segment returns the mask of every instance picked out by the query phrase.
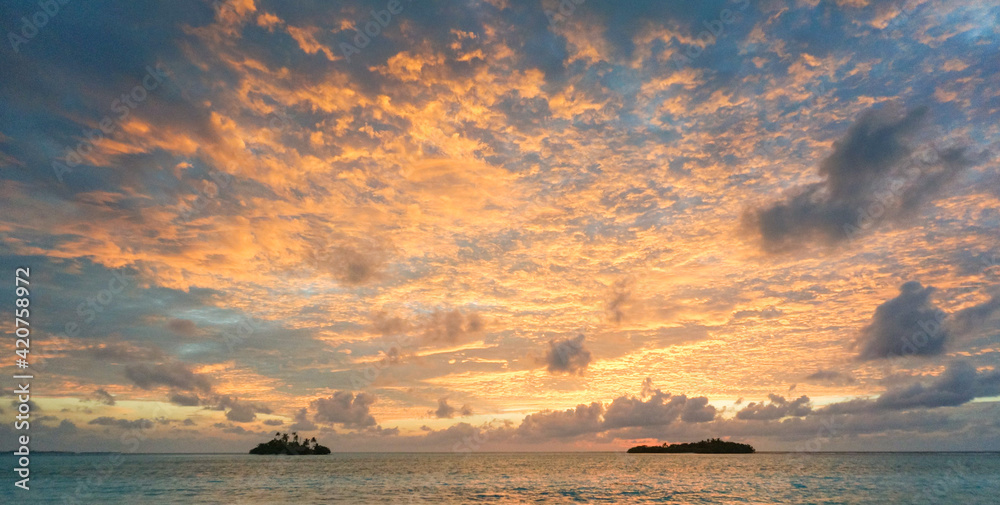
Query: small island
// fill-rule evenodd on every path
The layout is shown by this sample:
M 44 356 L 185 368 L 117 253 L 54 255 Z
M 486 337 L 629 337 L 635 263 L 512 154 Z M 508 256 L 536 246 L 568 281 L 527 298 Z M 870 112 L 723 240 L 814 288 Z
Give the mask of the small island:
M 723 441 L 717 438 L 691 443 L 684 443 L 667 445 L 665 442 L 662 446 L 650 446 L 642 445 L 630 448 L 627 453 L 686 453 L 709 454 L 751 454 L 756 452 L 754 448 L 748 444 Z
M 289 435 L 278 432 L 272 440 L 258 445 L 249 451 L 250 454 L 261 455 L 274 455 L 278 454 L 295 455 L 325 455 L 331 453 L 330 449 L 317 443 L 315 436 L 311 439 L 305 438 L 300 442 L 297 432 L 292 433 L 293 437 L 290 439 Z

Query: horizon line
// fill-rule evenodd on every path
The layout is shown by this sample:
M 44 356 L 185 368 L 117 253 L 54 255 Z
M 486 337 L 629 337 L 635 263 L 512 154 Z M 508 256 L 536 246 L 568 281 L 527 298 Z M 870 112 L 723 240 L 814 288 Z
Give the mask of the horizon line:
M 435 451 L 333 451 L 330 455 L 337 454 L 450 454 L 466 456 L 476 454 L 642 454 L 640 453 L 629 453 L 625 451 L 483 451 L 469 452 Z M 798 455 L 821 454 L 1000 454 L 1000 450 L 983 450 L 973 451 L 951 450 L 916 450 L 862 451 L 758 451 L 749 454 L 793 454 Z M 116 451 L 36 451 L 32 454 L 67 455 L 121 454 L 126 455 L 252 455 L 246 452 L 151 452 L 131 453 Z M 674 455 L 718 456 L 727 454 L 697 453 L 664 453 Z M 748 454 L 731 454 L 738 456 L 745 456 Z M 274 456 L 289 456 L 278 453 Z M 253 455 L 254 456 L 272 456 L 270 455 Z

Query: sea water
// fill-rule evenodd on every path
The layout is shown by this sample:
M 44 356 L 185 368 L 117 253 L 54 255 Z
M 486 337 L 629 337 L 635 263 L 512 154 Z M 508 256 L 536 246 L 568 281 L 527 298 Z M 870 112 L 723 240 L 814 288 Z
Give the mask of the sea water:
M 1000 504 L 1000 453 L 762 453 L 746 455 L 583 453 L 391 453 L 353 453 L 324 456 L 180 455 L 43 454 L 32 456 L 30 491 L 16 489 L 12 471 L 0 495 L 0 503 L 23 504 L 218 504 L 421 503 L 501 503 L 848 504 Z

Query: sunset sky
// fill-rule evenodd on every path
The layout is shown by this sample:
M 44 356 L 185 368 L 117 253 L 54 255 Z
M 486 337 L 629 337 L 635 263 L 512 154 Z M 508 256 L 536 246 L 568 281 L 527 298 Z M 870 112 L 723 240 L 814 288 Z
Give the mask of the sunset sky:
M 617 450 L 641 443 L 682 442 L 714 436 L 753 444 L 760 450 L 1000 450 L 1000 9 L 995 2 L 963 0 L 785 0 L 686 1 L 528 0 L 281 2 L 276 0 L 69 2 L 43 17 L 37 0 L 3 2 L 0 60 L 0 259 L 6 279 L 0 298 L 7 341 L 0 370 L 13 385 L 13 268 L 31 268 L 32 450 L 245 451 L 279 431 L 306 433 L 336 451 Z M 12 385 L 0 400 L 0 448 L 14 443 Z

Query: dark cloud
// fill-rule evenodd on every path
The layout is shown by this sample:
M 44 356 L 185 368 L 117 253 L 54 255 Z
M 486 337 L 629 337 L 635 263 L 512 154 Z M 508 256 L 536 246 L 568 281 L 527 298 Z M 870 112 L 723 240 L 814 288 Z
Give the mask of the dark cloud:
M 107 416 L 95 418 L 87 423 L 91 425 L 114 426 L 125 429 L 148 429 L 153 427 L 153 422 L 149 420 L 145 419 L 130 420 L 113 418 Z
M 237 426 L 233 425 L 235 426 L 230 426 L 222 429 L 223 433 L 229 433 L 233 434 L 242 435 L 256 434 L 258 433 L 247 430 L 241 426 Z
M 435 311 L 425 316 L 422 320 L 410 321 L 402 317 L 391 315 L 383 311 L 372 315 L 372 326 L 375 332 L 387 337 L 393 337 L 393 345 L 382 349 L 387 361 L 394 364 L 401 361 L 403 353 L 400 347 L 417 346 L 431 346 L 452 345 L 469 341 L 482 335 L 485 329 L 485 320 L 476 312 L 466 313 L 459 309 L 447 311 Z
M 398 346 L 393 346 L 386 349 L 378 351 L 381 357 L 380 362 L 389 365 L 395 365 L 401 363 L 403 359 L 403 354 L 401 350 Z
M 238 404 L 233 406 L 230 410 L 226 411 L 225 416 L 230 421 L 243 423 L 252 422 L 256 417 L 256 413 L 254 409 L 248 405 Z
M 909 355 L 928 356 L 941 354 L 949 336 L 942 323 L 946 315 L 931 303 L 930 296 L 935 291 L 933 287 L 924 288 L 919 282 L 911 281 L 901 286 L 899 295 L 877 307 L 871 321 L 861 332 L 855 344 L 860 348 L 858 359 L 867 360 Z
M 663 427 L 680 421 L 687 424 L 707 423 L 716 419 L 717 410 L 706 397 L 689 398 L 685 395 L 672 395 L 653 388 L 648 378 L 644 385 L 644 398 L 631 396 L 620 396 L 606 406 L 600 402 L 579 405 L 575 408 L 559 411 L 544 411 L 528 415 L 511 435 L 524 440 L 535 440 L 549 438 L 571 438 L 579 435 L 631 428 Z
M 605 305 L 605 309 L 608 320 L 615 323 L 621 323 L 625 318 L 625 307 L 631 296 L 634 282 L 632 278 L 627 277 L 617 280 L 611 287 L 611 291 Z
M 898 410 L 921 407 L 926 408 L 961 405 L 977 397 L 986 396 L 994 396 L 1000 393 L 1000 372 L 996 371 L 978 374 L 974 366 L 966 362 L 956 362 L 950 366 L 935 380 L 926 386 L 919 381 L 907 387 L 891 389 L 882 394 L 874 403 L 877 408 L 892 410 Z
M 426 343 L 439 343 L 454 344 L 466 340 L 471 336 L 480 333 L 484 327 L 482 319 L 477 313 L 463 314 L 460 310 L 456 309 L 449 312 L 434 312 L 424 325 L 423 338 Z
M 173 394 L 172 394 L 169 400 L 171 403 L 182 406 L 196 406 L 200 405 L 201 401 L 199 397 L 195 394 L 186 394 L 178 392 Z
M 686 422 L 705 422 L 714 419 L 716 411 L 714 407 L 709 405 L 707 397 L 700 397 L 688 399 L 686 395 L 672 395 L 656 389 L 652 391 L 648 400 L 644 401 L 639 398 L 622 396 L 614 399 L 608 407 L 604 417 L 603 429 L 607 429 L 640 426 L 654 426 L 671 424 L 679 418 Z
M 382 437 L 394 437 L 399 435 L 399 429 L 395 427 L 393 428 L 384 428 L 381 426 L 377 426 L 373 427 L 370 427 L 362 431 L 364 434 L 377 436 Z
M 328 273 L 343 283 L 348 285 L 355 286 L 364 284 L 377 280 L 385 263 L 388 259 L 389 255 L 385 245 L 374 240 L 359 240 L 347 239 L 344 244 L 321 247 L 317 247 L 308 255 L 308 260 L 315 268 Z
M 600 402 L 579 405 L 575 408 L 559 411 L 548 410 L 528 415 L 517 428 L 508 434 L 514 438 L 526 441 L 560 438 L 571 438 L 586 434 L 598 433 L 629 428 L 661 427 L 680 421 L 687 424 L 705 423 L 715 420 L 717 412 L 706 397 L 689 398 L 685 395 L 672 395 L 656 389 L 650 389 L 643 392 L 648 399 L 626 396 L 617 397 L 607 406 Z M 643 386 L 652 386 L 648 380 Z M 504 438 L 498 433 L 494 438 Z
M 530 440 L 574 437 L 586 433 L 595 433 L 601 431 L 602 419 L 604 412 L 604 405 L 599 402 L 594 402 L 589 405 L 579 405 L 574 409 L 569 409 L 561 411 L 544 411 L 527 415 L 516 429 L 516 436 Z
M 833 414 L 869 413 L 883 411 L 960 406 L 976 398 L 1000 395 L 1000 371 L 996 370 L 980 373 L 969 363 L 960 360 L 950 365 L 942 374 L 926 384 L 922 381 L 891 388 L 874 400 L 866 399 L 857 399 L 830 405 L 823 408 L 818 412 Z
M 115 397 L 103 389 L 96 389 L 90 396 L 91 399 L 100 403 L 111 406 L 115 405 Z
M 585 337 L 581 334 L 574 338 L 562 340 L 553 340 L 549 342 L 550 348 L 546 354 L 544 361 L 550 373 L 580 374 L 584 371 L 591 361 L 591 352 L 584 347 L 584 341 Z
M 822 383 L 828 383 L 841 385 L 854 383 L 855 381 L 854 377 L 849 374 L 830 370 L 823 370 L 821 369 L 805 377 L 804 380 L 811 382 Z
M 892 106 L 882 109 L 872 109 L 863 113 L 849 129 L 844 137 L 834 143 L 833 153 L 820 164 L 819 173 L 826 178 L 827 187 L 833 200 L 840 200 L 854 195 L 867 193 L 877 181 L 892 170 L 896 164 L 913 151 L 907 142 L 926 120 L 929 109 L 922 107 L 907 112 Z
M 183 363 L 175 362 L 164 364 L 139 364 L 126 367 L 125 376 L 140 388 L 148 390 L 160 385 L 167 386 L 183 391 L 189 391 L 200 390 L 206 392 L 211 391 L 211 384 L 208 377 L 193 372 Z
M 76 424 L 66 419 L 63 419 L 60 423 L 56 429 L 57 432 L 68 433 L 75 433 L 77 430 Z
M 714 420 L 716 415 L 716 408 L 708 403 L 708 398 L 703 396 L 701 397 L 695 397 L 688 399 L 681 414 L 681 421 L 688 423 L 702 423 Z
M 964 309 L 954 313 L 948 322 L 947 328 L 949 332 L 959 335 L 969 334 L 986 325 L 994 315 L 1000 313 L 1000 296 L 994 294 L 989 300 L 981 304 Z
M 810 404 L 810 399 L 804 395 L 793 401 L 788 401 L 782 396 L 770 394 L 768 402 L 750 403 L 736 414 L 736 418 L 742 420 L 776 420 L 791 416 L 792 417 L 800 417 L 805 416 L 812 412 L 812 408 Z
M 773 306 L 769 306 L 761 310 L 743 310 L 733 313 L 732 319 L 735 320 L 750 318 L 769 319 L 780 317 L 783 313 L 782 311 Z
M 125 342 L 116 342 L 112 343 L 91 346 L 85 349 L 84 353 L 89 356 L 100 361 L 113 362 L 144 361 L 150 361 L 159 360 L 165 357 L 165 353 L 160 348 L 139 346 Z
M 457 414 L 463 417 L 472 415 L 472 410 L 470 406 L 464 404 L 461 408 L 457 408 L 449 404 L 447 398 L 440 398 L 438 401 L 438 409 L 429 412 L 437 418 L 441 419 L 454 417 Z
M 266 406 L 255 403 L 239 401 L 241 400 L 226 395 L 217 397 L 215 410 L 226 410 L 225 417 L 229 420 L 235 422 L 244 423 L 251 422 L 256 419 L 256 413 L 271 413 L 271 410 Z
M 181 319 L 175 318 L 169 320 L 167 323 L 167 328 L 176 333 L 183 336 L 192 336 L 197 332 L 197 328 L 194 322 L 186 319 Z
M 372 315 L 372 324 L 375 331 L 385 336 L 390 336 L 400 334 L 410 329 L 409 323 L 403 318 L 396 316 L 392 316 L 384 311 L 380 311 Z
M 302 408 L 294 415 L 294 423 L 290 426 L 290 430 L 297 431 L 310 431 L 315 430 L 319 427 L 308 419 L 308 412 L 306 408 Z
M 647 377 L 642 381 L 641 393 L 640 393 L 642 397 L 646 397 L 652 395 L 656 390 L 653 386 L 653 381 L 651 377 Z
M 269 426 L 280 426 L 284 424 L 283 420 L 277 419 L 269 419 L 262 421 L 263 424 Z
M 958 173 L 974 164 L 962 148 L 929 149 L 914 161 L 911 141 L 927 121 L 928 108 L 917 108 L 906 112 L 896 105 L 864 112 L 842 138 L 834 144 L 833 152 L 820 164 L 818 172 L 824 178 L 823 182 L 793 188 L 786 199 L 766 207 L 752 210 L 744 214 L 744 225 L 760 236 L 766 249 L 772 251 L 791 249 L 817 238 L 827 244 L 835 244 L 871 230 L 873 224 L 882 220 L 898 220 L 912 215 L 914 210 L 937 196 Z
M 28 406 L 31 412 L 37 412 L 43 410 L 33 400 L 29 400 L 26 402 L 21 402 L 16 399 L 10 402 L 11 407 L 16 411 L 21 403 L 29 405 Z
M 320 398 L 313 401 L 310 405 L 316 412 L 315 421 L 340 424 L 348 428 L 364 428 L 376 425 L 376 421 L 369 411 L 370 407 L 375 401 L 375 397 L 365 392 L 360 392 L 355 395 L 348 391 L 338 391 L 328 398 Z

